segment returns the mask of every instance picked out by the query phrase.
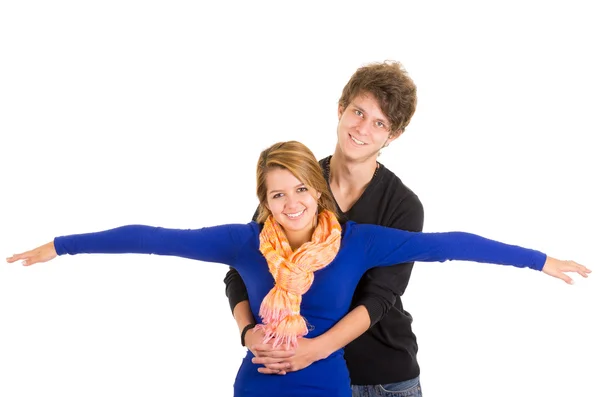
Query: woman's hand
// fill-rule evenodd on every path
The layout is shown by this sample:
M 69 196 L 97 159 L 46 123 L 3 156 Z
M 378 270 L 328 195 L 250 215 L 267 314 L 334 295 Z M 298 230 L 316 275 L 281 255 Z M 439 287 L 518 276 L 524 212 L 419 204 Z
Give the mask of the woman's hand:
M 575 262 L 570 260 L 559 260 L 548 256 L 542 270 L 545 273 L 551 276 L 561 279 L 569 284 L 573 284 L 574 282 L 572 278 L 565 274 L 567 272 L 575 272 L 583 277 L 587 278 L 589 273 L 592 271 L 586 267 Z
M 21 260 L 22 265 L 27 266 L 37 263 L 47 262 L 48 261 L 54 259 L 57 255 L 54 245 L 54 241 L 48 243 L 29 251 L 14 255 L 6 259 L 8 263 L 13 263 L 19 260 Z

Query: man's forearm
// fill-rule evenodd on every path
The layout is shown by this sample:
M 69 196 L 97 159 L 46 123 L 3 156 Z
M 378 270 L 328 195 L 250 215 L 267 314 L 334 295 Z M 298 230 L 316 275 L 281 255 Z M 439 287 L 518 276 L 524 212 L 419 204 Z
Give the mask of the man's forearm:
M 345 316 L 328 331 L 314 339 L 318 344 L 318 349 L 321 355 L 320 359 L 327 357 L 334 352 L 344 347 L 368 330 L 370 326 L 370 319 L 369 314 L 365 306 L 361 305 L 355 308 Z
M 245 326 L 249 324 L 254 324 L 256 322 L 250 308 L 249 301 L 245 300 L 238 303 L 235 307 L 233 311 L 233 315 L 235 319 L 239 329 L 240 333 L 241 333 Z

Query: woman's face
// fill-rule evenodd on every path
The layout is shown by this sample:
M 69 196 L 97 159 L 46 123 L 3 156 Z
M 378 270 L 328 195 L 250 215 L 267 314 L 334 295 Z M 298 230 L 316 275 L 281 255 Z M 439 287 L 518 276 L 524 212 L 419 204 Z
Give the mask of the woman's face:
M 300 181 L 289 171 L 285 169 L 276 168 L 269 171 L 266 176 L 267 198 L 267 206 L 274 218 L 282 227 L 289 239 L 309 241 L 316 223 L 316 216 L 320 194 Z

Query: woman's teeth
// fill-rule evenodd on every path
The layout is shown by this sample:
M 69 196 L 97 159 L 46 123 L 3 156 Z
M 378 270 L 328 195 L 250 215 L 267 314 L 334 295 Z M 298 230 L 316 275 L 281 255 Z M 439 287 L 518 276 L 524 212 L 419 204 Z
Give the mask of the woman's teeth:
M 291 214 L 287 214 L 285 215 L 291 218 L 296 218 L 300 216 L 305 211 L 303 210 L 300 211 L 296 213 Z

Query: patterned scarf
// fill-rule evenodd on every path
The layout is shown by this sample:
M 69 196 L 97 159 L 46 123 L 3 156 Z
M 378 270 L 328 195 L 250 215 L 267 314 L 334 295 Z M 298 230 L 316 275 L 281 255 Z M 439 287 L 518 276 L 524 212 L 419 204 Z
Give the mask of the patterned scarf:
M 308 333 L 306 321 L 300 314 L 300 306 L 303 294 L 307 292 L 314 280 L 314 272 L 327 266 L 335 257 L 339 250 L 341 239 L 341 226 L 333 213 L 329 211 L 322 211 L 318 216 L 318 223 L 313 233 L 311 241 L 305 243 L 295 251 L 292 251 L 286 236 L 281 227 L 274 219 L 272 215 L 267 219 L 260 234 L 260 250 L 266 259 L 268 264 L 269 270 L 275 281 L 275 285 L 263 300 L 259 313 L 263 323 L 255 328 L 265 331 L 265 343 L 273 338 L 274 347 L 286 344 L 287 348 L 297 346 L 297 338 L 304 336 Z

